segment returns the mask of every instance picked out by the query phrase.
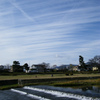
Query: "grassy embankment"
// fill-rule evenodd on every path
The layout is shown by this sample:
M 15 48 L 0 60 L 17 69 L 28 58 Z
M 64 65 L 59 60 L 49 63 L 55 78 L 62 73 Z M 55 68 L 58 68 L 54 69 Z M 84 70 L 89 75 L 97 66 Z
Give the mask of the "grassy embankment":
M 65 87 L 80 86 L 84 86 L 88 85 L 86 86 L 96 85 L 100 85 L 100 77 L 99 79 L 95 79 L 81 80 L 76 80 L 62 81 L 58 81 L 44 82 L 35 83 L 20 85 L 17 84 L 11 85 L 0 86 L 0 88 L 1 90 L 13 88 L 22 87 L 26 85 L 45 85 L 60 86 L 65 86 L 63 87 L 67 86 Z M 100 74 L 76 74 L 72 76 L 67 76 L 63 74 L 54 74 L 53 77 L 51 77 L 51 74 L 41 74 L 43 75 L 39 74 L 37 75 L 35 74 L 33 75 L 23 75 L 9 76 L 0 76 L 0 80 L 4 80 L 19 79 L 42 79 L 46 78 L 44 79 L 48 78 L 46 79 L 50 78 L 65 78 L 80 77 L 80 78 L 83 77 L 91 77 L 100 76 Z
M 53 77 L 51 77 L 51 74 L 34 74 L 30 75 L 24 74 L 26 75 L 2 75 L 0 76 L 0 80 L 6 80 L 19 79 L 39 79 L 48 78 L 46 79 L 51 78 L 66 78 L 79 77 L 93 77 L 100 76 L 100 73 L 96 74 L 76 74 L 67 76 L 64 74 L 53 74 Z

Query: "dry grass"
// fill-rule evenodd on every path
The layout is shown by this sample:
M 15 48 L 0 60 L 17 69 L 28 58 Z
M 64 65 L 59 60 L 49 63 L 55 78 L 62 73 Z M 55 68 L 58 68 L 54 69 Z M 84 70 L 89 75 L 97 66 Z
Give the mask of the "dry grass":
M 67 76 L 64 74 L 53 74 L 53 77 L 51 77 L 51 74 L 36 74 L 32 75 L 23 75 L 9 76 L 0 76 L 0 80 L 5 80 L 18 79 L 36 79 L 49 78 L 65 78 L 78 77 L 93 77 L 100 76 L 100 74 L 75 74 L 71 76 Z

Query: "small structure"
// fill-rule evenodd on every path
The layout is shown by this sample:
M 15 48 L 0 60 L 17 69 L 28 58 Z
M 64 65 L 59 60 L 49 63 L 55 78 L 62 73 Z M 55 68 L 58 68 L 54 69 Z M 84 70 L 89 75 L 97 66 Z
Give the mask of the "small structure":
M 30 70 L 26 73 L 37 73 L 38 71 L 36 67 L 32 65 L 29 69 Z
M 69 66 L 68 70 L 71 71 L 80 71 L 77 65 L 69 65 Z
M 36 73 L 34 72 L 44 73 L 45 71 L 45 65 L 39 64 L 34 64 L 30 67 L 29 72 L 31 72 Z
M 94 71 L 98 71 L 98 67 L 92 67 L 93 72 Z
M 73 69 L 73 71 L 79 71 L 78 66 L 74 66 Z

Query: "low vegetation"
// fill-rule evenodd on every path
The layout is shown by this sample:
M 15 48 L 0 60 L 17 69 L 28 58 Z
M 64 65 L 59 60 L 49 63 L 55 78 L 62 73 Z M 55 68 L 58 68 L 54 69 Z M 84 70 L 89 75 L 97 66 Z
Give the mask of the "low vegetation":
M 5 90 L 13 88 L 18 88 L 23 87 L 17 84 L 12 84 L 14 85 L 8 85 L 0 86 L 0 90 Z
M 55 82 L 50 85 L 57 86 L 64 86 L 65 88 L 65 86 L 69 87 L 70 85 L 70 87 L 75 86 L 73 87 L 78 86 L 87 86 L 96 85 L 100 85 L 100 79 L 92 79 L 88 80 L 75 80 L 64 82 Z

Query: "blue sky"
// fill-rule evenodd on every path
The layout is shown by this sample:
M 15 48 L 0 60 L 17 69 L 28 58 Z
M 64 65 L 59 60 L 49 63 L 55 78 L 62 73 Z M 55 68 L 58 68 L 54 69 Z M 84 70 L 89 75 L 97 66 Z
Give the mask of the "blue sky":
M 50 63 L 51 65 L 55 64 L 59 65 L 64 64 L 79 64 L 79 55 L 81 55 L 84 57 L 84 61 L 87 63 L 88 59 L 92 58 L 96 55 L 100 55 L 100 0 L 0 0 L 0 64 L 12 64 L 14 60 L 18 61 L 22 64 L 27 63 L 32 64 L 36 64 L 44 62 Z

